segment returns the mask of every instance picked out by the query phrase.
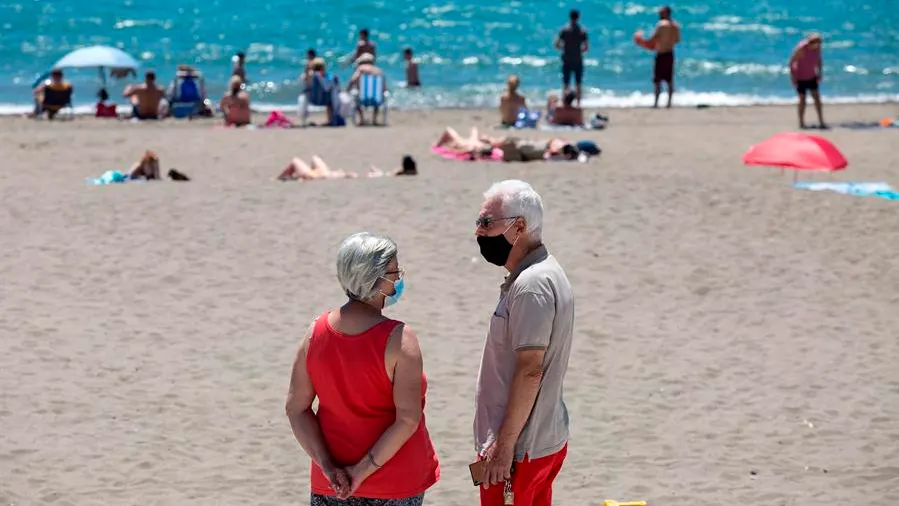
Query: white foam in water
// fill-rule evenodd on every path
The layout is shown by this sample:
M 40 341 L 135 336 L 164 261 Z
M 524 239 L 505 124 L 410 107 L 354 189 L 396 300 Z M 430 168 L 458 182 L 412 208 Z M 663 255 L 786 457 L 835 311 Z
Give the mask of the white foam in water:
M 442 90 L 435 90 L 431 93 L 397 93 L 391 98 L 390 107 L 400 109 L 459 108 L 493 108 L 499 94 L 491 92 L 487 93 L 459 94 L 446 93 Z M 796 99 L 791 97 L 741 94 L 731 94 L 720 92 L 703 92 L 677 91 L 674 101 L 675 107 L 694 107 L 698 106 L 721 107 L 794 104 Z M 637 92 L 622 94 L 611 92 L 603 92 L 585 97 L 582 102 L 583 106 L 588 109 L 650 107 L 653 102 L 653 94 Z M 825 104 L 875 103 L 899 102 L 899 94 L 888 94 L 884 93 L 853 96 L 824 96 Z M 277 110 L 290 114 L 296 113 L 296 103 L 281 104 L 262 102 L 255 102 L 252 107 L 255 112 L 269 112 Z M 0 103 L 0 116 L 21 115 L 33 111 L 33 104 L 20 104 Z M 81 115 L 89 115 L 94 113 L 94 105 L 75 105 L 75 113 Z M 543 108 L 543 99 L 537 99 L 538 108 Z M 664 104 L 667 98 L 664 92 L 659 102 Z M 559 92 L 556 90 L 548 91 L 542 97 Z

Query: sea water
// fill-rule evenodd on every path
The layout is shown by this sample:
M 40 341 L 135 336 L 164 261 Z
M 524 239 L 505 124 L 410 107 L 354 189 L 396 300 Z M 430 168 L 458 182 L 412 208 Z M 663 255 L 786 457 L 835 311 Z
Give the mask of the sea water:
M 638 28 L 649 32 L 657 20 L 657 3 L 592 0 L 573 1 L 425 0 L 269 0 L 256 3 L 238 0 L 0 0 L 0 114 L 30 109 L 32 83 L 68 51 L 92 44 L 114 45 L 138 58 L 143 69 L 156 69 L 161 84 L 168 85 L 178 64 L 192 64 L 204 73 L 211 98 L 217 99 L 225 89 L 234 52 L 245 50 L 253 107 L 265 110 L 295 105 L 307 48 L 315 48 L 345 83 L 352 69 L 339 63 L 353 49 L 359 28 L 368 27 L 378 48 L 378 63 L 386 70 L 396 107 L 493 107 L 509 73 L 521 76 L 523 92 L 541 106 L 548 92 L 560 90 L 560 58 L 552 43 L 572 7 L 580 10 L 590 45 L 585 62 L 585 105 L 604 107 L 650 105 L 652 55 L 634 44 L 631 37 Z M 672 3 L 675 19 L 682 25 L 682 44 L 677 48 L 676 105 L 730 105 L 790 102 L 793 96 L 786 64 L 794 45 L 813 30 L 824 37 L 824 79 L 821 90 L 828 102 L 875 102 L 899 99 L 899 3 L 895 0 L 811 2 L 807 0 L 721 0 Z M 99 83 L 96 71 L 66 71 L 76 88 L 75 103 L 86 106 L 94 102 Z M 402 49 L 412 47 L 420 64 L 422 89 L 404 90 Z M 111 83 L 108 90 L 115 97 L 133 80 Z

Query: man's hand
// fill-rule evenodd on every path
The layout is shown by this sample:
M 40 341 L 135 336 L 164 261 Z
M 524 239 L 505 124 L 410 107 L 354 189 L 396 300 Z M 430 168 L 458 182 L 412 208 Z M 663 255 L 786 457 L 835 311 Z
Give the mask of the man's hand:
M 501 483 L 511 478 L 511 469 L 514 458 L 514 441 L 510 444 L 502 441 L 494 441 L 487 449 L 484 457 L 487 462 L 483 485 L 486 490 L 489 486 Z

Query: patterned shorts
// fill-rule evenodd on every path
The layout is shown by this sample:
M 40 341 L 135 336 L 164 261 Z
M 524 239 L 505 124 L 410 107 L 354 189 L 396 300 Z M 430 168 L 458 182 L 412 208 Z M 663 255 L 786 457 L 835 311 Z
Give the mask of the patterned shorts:
M 345 500 L 341 500 L 331 496 L 327 496 L 311 493 L 310 506 L 422 506 L 424 494 L 412 497 L 400 499 L 379 499 L 352 497 Z

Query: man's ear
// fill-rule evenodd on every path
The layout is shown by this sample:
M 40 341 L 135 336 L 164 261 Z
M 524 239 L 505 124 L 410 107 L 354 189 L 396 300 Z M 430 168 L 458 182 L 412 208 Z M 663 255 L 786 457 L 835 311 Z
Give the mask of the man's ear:
M 527 233 L 527 224 L 524 218 L 518 218 L 516 221 L 516 225 L 518 233 L 522 235 L 523 235 Z

